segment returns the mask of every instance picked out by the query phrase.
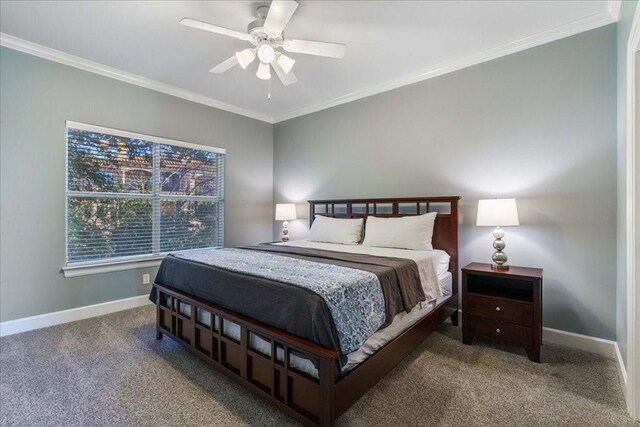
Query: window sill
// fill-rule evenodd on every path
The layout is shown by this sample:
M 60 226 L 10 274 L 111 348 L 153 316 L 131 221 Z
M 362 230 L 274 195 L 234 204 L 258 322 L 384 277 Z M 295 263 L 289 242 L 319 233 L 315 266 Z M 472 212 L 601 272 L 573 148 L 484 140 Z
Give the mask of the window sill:
M 109 261 L 105 262 L 85 264 L 79 264 L 64 266 L 61 270 L 65 278 L 77 277 L 81 276 L 105 273 L 143 268 L 149 268 L 159 266 L 164 256 L 156 256 L 154 257 L 141 258 L 133 260 Z

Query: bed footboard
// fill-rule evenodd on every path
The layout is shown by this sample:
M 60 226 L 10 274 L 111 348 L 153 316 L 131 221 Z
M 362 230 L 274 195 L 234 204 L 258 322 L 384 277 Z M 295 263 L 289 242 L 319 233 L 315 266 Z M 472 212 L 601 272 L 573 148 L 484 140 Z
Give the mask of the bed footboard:
M 189 350 L 217 368 L 223 373 L 306 425 L 333 426 L 336 418 L 344 412 L 392 369 L 443 322 L 457 313 L 458 305 L 457 292 L 442 302 L 430 313 L 340 379 L 336 377 L 339 353 L 245 316 L 230 311 L 211 303 L 162 285 L 154 284 L 156 291 L 156 338 L 161 340 L 164 334 L 181 343 Z M 318 379 L 293 367 L 290 363 L 292 352 L 314 361 L 318 369 Z M 254 334 L 269 342 L 271 351 L 267 354 L 251 347 L 250 334 Z M 238 339 L 224 333 L 224 321 L 229 321 L 241 327 Z M 210 317 L 208 324 L 199 322 L 199 312 L 206 312 Z M 181 312 L 181 303 L 190 306 L 190 314 L 186 315 Z
M 307 425 L 332 426 L 335 418 L 334 389 L 338 352 L 316 344 L 223 308 L 162 285 L 155 284 L 157 300 L 156 339 L 166 335 L 181 343 L 188 349 L 253 392 L 263 397 L 282 410 Z M 318 379 L 292 367 L 290 363 L 291 351 L 304 356 L 318 365 Z M 269 355 L 250 347 L 250 333 L 270 342 L 271 350 Z M 239 340 L 224 334 L 224 321 L 230 321 L 240 326 Z M 208 324 L 199 322 L 199 310 L 210 317 Z M 181 314 L 181 304 L 190 306 L 190 315 Z M 277 357 L 280 352 L 284 357 Z

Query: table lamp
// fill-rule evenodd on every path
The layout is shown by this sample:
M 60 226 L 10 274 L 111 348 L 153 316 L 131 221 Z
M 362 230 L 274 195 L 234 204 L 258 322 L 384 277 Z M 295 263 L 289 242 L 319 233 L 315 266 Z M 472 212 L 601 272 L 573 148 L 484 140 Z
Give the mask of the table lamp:
M 276 212 L 275 217 L 276 221 L 283 221 L 282 237 L 282 241 L 285 242 L 289 241 L 288 232 L 289 234 L 288 225 L 289 225 L 288 221 L 296 219 L 296 209 L 295 204 L 276 204 Z
M 517 209 L 516 200 L 512 198 L 510 199 L 490 199 L 478 201 L 477 226 L 494 226 L 493 235 L 495 239 L 493 246 L 495 250 L 492 256 L 493 263 L 492 268 L 499 270 L 509 270 L 506 264 L 508 257 L 503 251 L 506 245 L 502 239 L 504 236 L 504 230 L 500 227 L 507 226 L 515 226 L 519 225 L 519 221 Z

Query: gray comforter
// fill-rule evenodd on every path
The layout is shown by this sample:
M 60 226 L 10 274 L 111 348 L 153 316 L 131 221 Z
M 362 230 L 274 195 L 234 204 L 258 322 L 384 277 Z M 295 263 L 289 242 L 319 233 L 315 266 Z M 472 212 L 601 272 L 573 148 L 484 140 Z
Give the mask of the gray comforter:
M 416 263 L 412 260 L 314 249 L 272 245 L 261 245 L 250 247 L 214 250 L 208 249 L 180 252 L 166 257 L 161 265 L 155 282 L 199 297 L 330 348 L 337 349 L 344 355 L 360 347 L 376 330 L 389 324 L 397 313 L 410 310 L 419 302 L 425 300 Z M 150 297 L 155 302 L 155 287 Z

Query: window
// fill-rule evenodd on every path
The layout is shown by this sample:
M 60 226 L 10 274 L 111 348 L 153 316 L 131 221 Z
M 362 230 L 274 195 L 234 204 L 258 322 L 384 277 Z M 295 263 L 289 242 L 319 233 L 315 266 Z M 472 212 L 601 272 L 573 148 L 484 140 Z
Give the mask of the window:
M 224 230 L 224 150 L 72 122 L 67 122 L 67 236 L 66 259 L 67 268 L 109 263 L 119 263 L 158 258 L 170 251 L 223 246 Z

